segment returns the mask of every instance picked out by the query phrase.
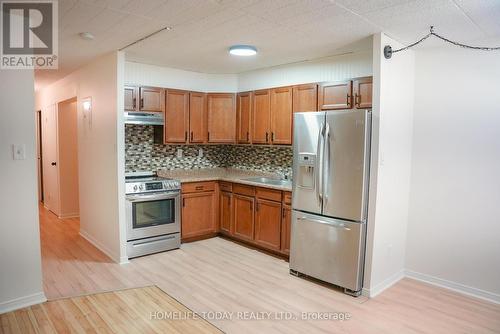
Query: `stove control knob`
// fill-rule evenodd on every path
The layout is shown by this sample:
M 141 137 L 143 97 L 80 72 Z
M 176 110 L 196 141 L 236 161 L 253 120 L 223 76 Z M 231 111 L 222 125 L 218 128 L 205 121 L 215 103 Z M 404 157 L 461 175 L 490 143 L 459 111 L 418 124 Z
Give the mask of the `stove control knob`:
M 143 186 L 141 185 L 139 185 L 139 190 L 143 190 Z
M 136 191 L 137 191 L 138 188 L 137 185 L 134 185 L 133 190 Z

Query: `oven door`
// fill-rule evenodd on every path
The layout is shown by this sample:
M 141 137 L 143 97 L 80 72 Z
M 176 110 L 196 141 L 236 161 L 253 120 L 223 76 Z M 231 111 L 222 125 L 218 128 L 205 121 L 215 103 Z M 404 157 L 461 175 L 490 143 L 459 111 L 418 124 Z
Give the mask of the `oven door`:
M 126 203 L 127 237 L 127 241 L 180 232 L 180 191 L 164 193 L 155 193 L 131 195 L 126 195 Z

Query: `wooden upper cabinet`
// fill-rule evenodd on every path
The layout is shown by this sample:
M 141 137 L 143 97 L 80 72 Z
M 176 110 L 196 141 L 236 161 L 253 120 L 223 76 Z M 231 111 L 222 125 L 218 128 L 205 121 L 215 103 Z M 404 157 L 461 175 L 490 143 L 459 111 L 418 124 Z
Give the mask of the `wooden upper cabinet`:
M 134 111 L 138 111 L 138 87 L 130 86 L 125 86 L 124 91 L 124 110 L 133 112 Z
M 165 95 L 165 114 L 164 137 L 164 143 L 186 143 L 187 141 L 189 106 L 189 92 L 187 91 L 167 89 Z
M 271 90 L 271 142 L 274 144 L 292 144 L 292 87 L 281 87 L 279 88 L 275 88 Z
M 232 234 L 233 228 L 232 209 L 233 203 L 233 195 L 231 192 L 221 191 L 219 198 L 219 206 L 220 228 L 221 232 L 228 234 Z
M 318 86 L 315 82 L 314 84 L 308 84 L 298 85 L 293 87 L 293 112 L 298 112 L 317 111 Z
M 189 96 L 189 143 L 203 143 L 207 141 L 207 124 L 206 101 L 206 94 L 198 92 L 190 92 Z
M 330 82 L 320 83 L 318 87 L 318 109 L 321 110 L 349 109 L 352 108 L 352 81 L 349 80 L 345 81 Z
M 238 143 L 251 143 L 250 133 L 251 135 L 251 120 L 252 98 L 252 92 L 245 92 L 237 94 L 237 139 Z
M 263 90 L 255 91 L 253 95 L 252 122 L 252 143 L 266 144 L 270 143 L 270 126 L 271 104 L 271 95 L 270 90 Z
M 247 240 L 254 240 L 254 199 L 255 198 L 237 194 L 233 194 L 234 214 L 233 212 L 234 218 L 233 227 L 234 225 L 233 233 L 236 237 Z
M 155 112 L 164 112 L 164 89 L 156 87 L 140 87 L 140 98 L 139 109 L 140 111 Z
M 372 77 L 366 77 L 362 78 L 354 79 L 353 83 L 354 103 L 354 107 L 358 109 L 372 108 Z
M 263 246 L 275 250 L 280 250 L 281 242 L 281 218 L 282 214 L 281 207 L 281 202 L 277 202 L 261 199 L 257 199 L 256 202 L 255 225 L 255 241 Z
M 209 93 L 207 96 L 208 138 L 208 143 L 234 143 L 236 138 L 236 117 L 235 98 L 235 94 L 229 93 Z
M 187 238 L 200 236 L 216 232 L 217 228 L 216 215 L 216 200 L 214 191 L 208 192 L 201 192 L 185 194 L 182 195 L 182 201 L 181 238 Z

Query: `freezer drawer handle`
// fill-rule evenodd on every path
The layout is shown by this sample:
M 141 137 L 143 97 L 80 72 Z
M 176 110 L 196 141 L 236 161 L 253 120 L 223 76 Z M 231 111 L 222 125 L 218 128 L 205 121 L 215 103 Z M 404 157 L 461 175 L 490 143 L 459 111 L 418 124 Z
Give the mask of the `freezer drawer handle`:
M 338 223 L 332 223 L 324 221 L 314 219 L 310 219 L 305 217 L 299 217 L 296 219 L 301 220 L 303 220 L 312 222 L 317 223 L 329 225 L 333 227 L 340 228 L 342 228 L 348 231 L 352 230 L 344 225 L 346 224 Z

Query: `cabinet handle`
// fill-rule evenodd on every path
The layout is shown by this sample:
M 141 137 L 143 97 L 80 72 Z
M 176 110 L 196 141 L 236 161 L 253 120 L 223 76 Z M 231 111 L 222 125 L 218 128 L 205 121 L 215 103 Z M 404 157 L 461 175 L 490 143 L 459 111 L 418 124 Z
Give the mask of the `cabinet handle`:
M 185 207 L 185 198 L 183 198 L 182 201 L 182 206 Z
M 282 212 L 282 218 L 285 218 L 285 210 L 283 207 Z
M 266 132 L 266 144 L 268 141 L 268 136 L 269 138 L 268 133 L 268 132 Z
M 207 135 L 207 141 L 210 141 L 210 132 L 208 132 Z
M 133 101 L 133 109 L 136 109 L 136 99 L 134 96 Z
M 247 130 L 246 137 L 247 143 L 249 140 L 249 133 Z
M 361 100 L 361 95 L 360 95 L 356 93 L 355 96 L 355 106 L 356 104 L 359 108 Z
M 190 141 L 193 141 L 193 131 L 191 131 L 190 136 Z
M 204 188 L 204 186 L 197 186 L 196 185 L 195 190 L 203 190 Z
M 350 106 L 351 102 L 350 103 L 351 99 L 351 95 L 347 94 L 346 102 L 347 106 Z
M 141 98 L 140 103 L 140 107 L 141 109 L 144 108 L 144 98 Z
M 186 130 L 185 132 L 185 140 L 186 142 L 188 137 L 188 133 Z
M 274 142 L 274 132 L 271 132 L 271 141 Z

